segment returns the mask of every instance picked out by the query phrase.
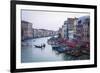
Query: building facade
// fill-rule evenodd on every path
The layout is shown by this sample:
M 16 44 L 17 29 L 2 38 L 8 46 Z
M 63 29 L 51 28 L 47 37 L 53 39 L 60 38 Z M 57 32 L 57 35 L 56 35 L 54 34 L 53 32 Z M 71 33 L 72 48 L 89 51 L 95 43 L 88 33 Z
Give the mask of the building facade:
M 64 22 L 64 26 L 63 24 L 61 29 L 60 27 L 59 34 L 60 34 L 62 38 L 73 39 L 74 35 L 74 34 L 76 31 L 77 19 L 78 18 L 69 18 L 65 21 Z M 75 31 L 75 32 L 74 33 L 74 31 Z
M 85 42 L 89 42 L 90 40 L 90 17 L 88 16 L 82 16 L 84 17 L 80 17 L 78 20 L 78 24 L 77 22 L 78 25 L 76 25 L 76 31 L 75 38 L 80 41 Z
M 28 38 L 33 38 L 32 23 L 25 21 L 21 21 L 21 40 L 30 39 Z
M 39 38 L 44 37 L 53 36 L 57 35 L 57 32 L 55 31 L 43 29 L 34 29 L 33 27 L 33 32 L 34 38 Z

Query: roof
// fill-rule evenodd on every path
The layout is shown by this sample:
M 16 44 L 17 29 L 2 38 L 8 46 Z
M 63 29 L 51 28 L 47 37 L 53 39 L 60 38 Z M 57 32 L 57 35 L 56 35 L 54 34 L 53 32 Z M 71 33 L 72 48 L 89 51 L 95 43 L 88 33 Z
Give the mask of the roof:
M 89 23 L 90 22 L 89 19 L 90 21 L 90 16 L 81 16 L 83 17 L 79 17 L 78 20 L 78 24 L 82 24 L 82 26 L 85 22 L 86 24 L 86 20 L 87 18 Z
M 22 20 L 21 23 L 31 24 L 33 24 L 27 21 L 23 20 Z

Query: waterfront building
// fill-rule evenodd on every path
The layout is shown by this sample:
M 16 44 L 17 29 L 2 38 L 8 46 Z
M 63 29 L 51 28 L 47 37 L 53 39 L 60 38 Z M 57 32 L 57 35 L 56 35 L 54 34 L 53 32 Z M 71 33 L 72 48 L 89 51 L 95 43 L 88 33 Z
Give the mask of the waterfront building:
M 75 16 L 74 21 L 73 33 L 76 34 L 76 27 L 78 24 L 78 17 L 77 19 Z
M 62 26 L 63 32 L 62 31 L 63 35 L 63 38 L 69 38 L 69 34 L 68 25 L 68 21 L 64 21 L 64 25 Z
M 33 29 L 33 33 L 34 31 L 33 35 L 35 36 L 32 37 L 37 38 L 41 36 L 39 35 L 40 33 L 38 29 Z
M 68 29 L 69 31 L 73 31 L 74 29 L 74 22 L 76 18 L 69 18 L 67 19 Z
M 62 30 L 61 36 L 62 38 L 73 39 L 74 35 L 76 31 L 77 19 L 78 18 L 68 18 L 65 22 L 64 20 L 64 25 L 62 25 L 62 29 L 61 32 Z M 75 32 L 74 33 L 74 31 L 75 31 Z
M 33 32 L 32 27 L 32 23 L 25 21 L 22 20 L 21 23 L 21 40 L 30 39 L 28 38 L 33 38 Z
M 82 16 L 84 17 L 80 17 L 78 20 L 78 25 L 76 27 L 76 31 L 75 38 L 80 41 L 85 42 L 89 42 L 90 40 L 90 17 L 88 16 Z
M 33 27 L 34 34 L 33 32 L 34 38 L 39 38 L 44 37 L 53 36 L 57 35 L 56 31 L 49 30 L 43 29 L 34 29 Z
M 83 36 L 82 34 L 83 38 L 82 41 L 85 42 L 89 42 L 90 40 L 90 17 L 88 16 L 84 19 L 83 24 Z
M 62 28 L 59 28 L 58 33 L 58 38 L 62 38 Z

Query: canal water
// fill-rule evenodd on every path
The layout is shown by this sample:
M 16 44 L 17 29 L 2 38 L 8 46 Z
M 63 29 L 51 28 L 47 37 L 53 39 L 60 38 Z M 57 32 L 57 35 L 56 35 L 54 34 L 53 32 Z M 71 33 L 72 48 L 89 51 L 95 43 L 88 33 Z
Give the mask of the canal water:
M 50 45 L 48 45 L 47 40 L 51 37 L 43 37 L 45 38 L 40 38 L 27 40 L 22 42 L 22 43 L 26 45 L 22 46 L 21 47 L 21 62 L 23 63 L 38 62 L 44 62 L 59 61 L 64 61 L 73 60 L 77 60 L 78 58 L 65 54 L 64 53 L 60 54 L 56 51 L 52 49 L 52 46 Z M 41 45 L 44 44 L 46 45 L 45 48 L 37 48 L 33 46 L 35 45 Z

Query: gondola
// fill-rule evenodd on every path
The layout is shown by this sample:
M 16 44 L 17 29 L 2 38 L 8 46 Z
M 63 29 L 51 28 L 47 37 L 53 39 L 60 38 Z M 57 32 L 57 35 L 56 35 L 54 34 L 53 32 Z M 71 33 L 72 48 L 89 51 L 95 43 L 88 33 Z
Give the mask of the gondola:
M 33 45 L 37 48 L 42 48 L 44 46 L 41 46 Z
M 45 44 L 44 44 L 40 46 L 36 45 L 33 45 L 37 48 L 41 48 L 45 47 Z

